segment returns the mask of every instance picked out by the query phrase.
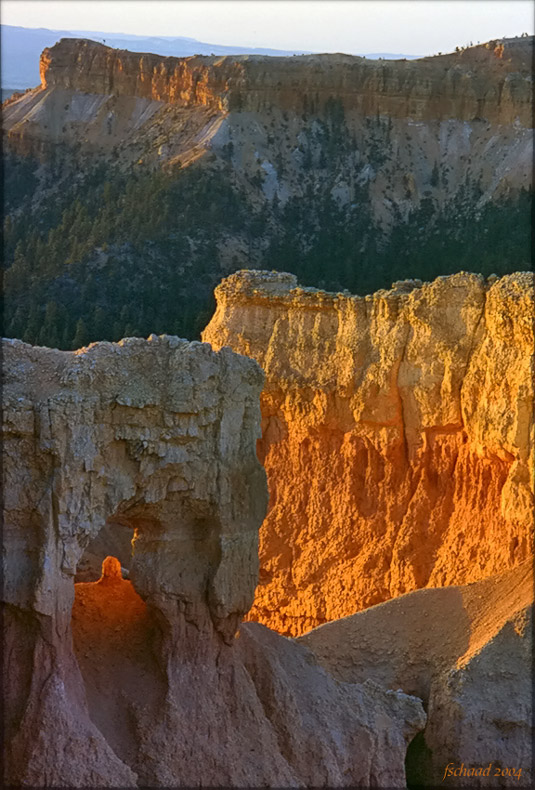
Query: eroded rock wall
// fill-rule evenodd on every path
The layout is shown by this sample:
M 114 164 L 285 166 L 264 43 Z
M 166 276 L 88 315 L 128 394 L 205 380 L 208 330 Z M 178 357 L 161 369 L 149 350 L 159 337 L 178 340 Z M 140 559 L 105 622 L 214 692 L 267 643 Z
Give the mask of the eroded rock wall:
M 374 218 L 386 233 L 430 196 L 441 212 L 449 202 L 455 215 L 469 194 L 480 206 L 493 199 L 507 198 L 532 185 L 533 120 L 531 87 L 533 38 L 506 39 L 502 58 L 496 55 L 494 42 L 451 54 L 410 61 L 383 61 L 338 54 L 285 57 L 241 56 L 175 58 L 117 50 L 84 39 L 64 39 L 42 53 L 41 64 L 42 85 L 3 106 L 3 126 L 7 150 L 25 156 L 34 155 L 46 162 L 60 155 L 78 167 L 78 156 L 107 157 L 111 164 L 159 167 L 180 163 L 182 168 L 202 158 L 204 167 L 231 168 L 227 175 L 255 207 L 275 199 L 283 206 L 293 195 L 307 200 L 320 183 L 341 206 L 370 206 Z
M 197 56 L 182 58 L 169 57 L 148 53 L 139 54 L 125 50 L 119 50 L 85 39 L 63 39 L 54 46 L 43 51 L 39 62 L 42 88 L 59 87 L 84 93 L 136 97 L 187 106 L 203 105 L 218 109 L 223 109 L 225 97 L 231 84 L 232 77 L 242 75 L 243 69 L 236 58 Z
M 264 377 L 256 364 L 225 349 L 215 354 L 208 346 L 164 336 L 126 340 L 118 344 L 98 343 L 73 353 L 32 347 L 18 341 L 4 341 L 4 566 L 5 784 L 17 786 L 99 787 L 258 786 L 403 786 L 406 745 L 426 721 L 420 702 L 412 696 L 384 691 L 375 684 L 339 684 L 314 662 L 308 650 L 257 624 L 239 625 L 253 599 L 258 569 L 257 536 L 267 503 L 265 476 L 254 451 L 260 423 L 259 395 Z M 74 577 L 84 550 L 105 527 L 116 523 L 133 530 L 133 552 L 129 581 L 122 579 L 118 562 L 106 561 L 107 572 L 98 582 L 78 585 L 75 601 Z
M 98 43 L 82 39 L 63 39 L 53 47 L 45 49 L 41 56 L 40 70 L 43 87 L 57 86 L 87 93 L 125 95 L 185 105 L 204 105 L 219 109 L 240 109 L 257 112 L 273 104 L 283 109 L 301 112 L 305 95 L 310 110 L 315 102 L 319 107 L 330 97 L 339 97 L 345 108 L 367 116 L 384 115 L 422 120 L 454 118 L 469 121 L 483 117 L 493 123 L 512 123 L 516 118 L 527 127 L 531 121 L 531 90 L 529 79 L 532 39 L 505 40 L 504 56 L 497 58 L 493 47 L 480 46 L 462 53 L 413 61 L 368 61 L 364 58 L 337 54 L 284 57 L 248 56 L 200 56 L 177 58 L 115 50 Z
M 313 627 L 418 588 L 463 584 L 515 567 L 531 554 L 533 515 L 533 274 L 523 273 L 485 280 L 481 275 L 461 273 L 426 283 L 407 281 L 364 298 L 300 288 L 293 275 L 243 270 L 226 279 L 216 290 L 217 310 L 202 337 L 216 348 L 227 346 L 258 361 L 267 375 L 262 397 L 262 438 L 257 448 L 268 475 L 270 506 L 260 534 L 260 582 L 250 617 L 286 634 L 299 635 Z

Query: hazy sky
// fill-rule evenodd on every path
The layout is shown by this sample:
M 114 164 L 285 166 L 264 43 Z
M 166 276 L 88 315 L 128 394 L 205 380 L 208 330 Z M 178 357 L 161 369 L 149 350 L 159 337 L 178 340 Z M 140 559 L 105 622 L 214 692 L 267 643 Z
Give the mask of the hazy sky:
M 457 45 L 534 32 L 534 0 L 1 0 L 2 22 L 9 25 L 129 33 L 144 35 L 186 36 L 213 43 L 331 52 L 393 52 L 422 55 L 450 51 Z

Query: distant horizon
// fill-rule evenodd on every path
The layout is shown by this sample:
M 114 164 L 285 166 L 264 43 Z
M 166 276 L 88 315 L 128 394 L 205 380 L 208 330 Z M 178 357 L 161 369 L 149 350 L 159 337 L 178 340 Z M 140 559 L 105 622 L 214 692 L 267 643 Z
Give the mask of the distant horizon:
M 104 36 L 113 36 L 114 38 L 135 39 L 151 39 L 171 42 L 179 39 L 193 43 L 197 43 L 207 45 L 220 46 L 219 42 L 214 41 L 210 42 L 195 38 L 186 36 L 170 35 L 146 35 L 127 33 L 122 31 L 100 30 L 87 30 L 68 28 L 62 28 L 34 27 L 19 25 L 12 25 L 0 23 L 0 29 L 5 28 L 18 29 L 27 31 L 78 34 L 85 37 L 97 36 L 101 38 Z M 418 53 L 405 53 L 397 52 L 393 53 L 379 52 L 353 53 L 317 51 L 303 50 L 301 54 L 348 54 L 381 55 L 385 54 L 392 55 L 398 55 L 402 58 L 406 56 L 413 58 L 425 57 L 425 55 Z M 273 47 L 243 47 L 243 45 L 235 44 L 236 48 L 252 49 L 271 51 Z M 289 55 L 296 50 L 287 50 Z M 113 44 L 108 45 L 113 48 Z
M 415 57 L 423 57 L 498 38 L 510 38 L 534 33 L 533 0 L 375 0 L 154 0 L 150 3 L 140 0 L 2 0 L 3 25 L 35 30 L 72 31 L 168 39 L 181 38 L 217 45 L 259 49 L 297 50 L 317 53 L 342 52 L 347 54 L 402 53 Z

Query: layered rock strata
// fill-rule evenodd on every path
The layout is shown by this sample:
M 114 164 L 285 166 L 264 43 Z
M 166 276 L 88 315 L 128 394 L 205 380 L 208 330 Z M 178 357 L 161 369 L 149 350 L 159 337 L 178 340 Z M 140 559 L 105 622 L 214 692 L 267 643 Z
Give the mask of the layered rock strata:
M 266 373 L 261 402 L 263 435 L 257 449 L 268 476 L 271 503 L 260 533 L 260 582 L 250 617 L 286 634 L 300 635 L 309 629 L 419 588 L 469 583 L 519 565 L 531 554 L 533 517 L 533 274 L 521 273 L 498 278 L 462 273 L 428 282 L 407 281 L 363 298 L 299 287 L 293 275 L 242 270 L 223 281 L 216 290 L 217 310 L 202 337 L 217 349 L 225 346 L 257 360 Z
M 252 602 L 257 576 L 257 532 L 266 508 L 266 479 L 254 452 L 260 418 L 258 400 L 264 377 L 256 364 L 225 349 L 215 354 L 207 345 L 152 335 L 149 340 L 127 339 L 118 344 L 98 343 L 71 353 L 32 347 L 17 341 L 4 341 L 4 582 L 5 758 L 5 784 L 36 787 L 321 786 L 403 786 L 406 745 L 426 721 L 420 702 L 413 697 L 381 689 L 371 681 L 361 685 L 339 683 L 315 663 L 309 650 L 257 624 L 238 625 Z M 85 549 L 106 525 L 112 531 L 114 523 L 133 532 L 133 553 L 128 580 L 123 578 L 118 560 L 107 558 L 99 581 L 74 586 L 73 580 Z
M 98 43 L 82 39 L 62 39 L 58 44 L 43 51 L 39 65 L 43 88 L 59 87 L 82 92 L 136 97 L 181 105 L 204 105 L 219 110 L 234 108 L 257 112 L 272 104 L 284 109 L 302 111 L 304 94 L 313 103 L 323 104 L 329 97 L 339 96 L 346 109 L 370 116 L 378 114 L 422 120 L 454 118 L 469 121 L 479 117 L 494 123 L 512 123 L 516 117 L 527 126 L 531 120 L 531 89 L 529 81 L 532 40 L 506 40 L 503 57 L 497 57 L 493 47 L 480 46 L 461 54 L 410 61 L 368 61 L 364 58 L 346 55 L 315 55 L 284 57 L 250 56 L 200 56 L 177 58 L 115 50 Z
M 450 200 L 462 184 L 479 188 L 485 200 L 532 184 L 533 116 L 531 82 L 533 38 L 505 40 L 505 57 L 496 58 L 493 45 L 474 47 L 460 53 L 412 61 L 368 61 L 364 58 L 337 54 L 288 57 L 239 56 L 174 58 L 116 50 L 88 40 L 64 39 L 41 55 L 42 85 L 3 107 L 3 127 L 10 151 L 50 158 L 52 149 L 103 156 L 129 164 L 188 164 L 212 152 L 222 165 L 230 160 L 243 189 L 250 190 L 246 176 L 263 182 L 264 197 L 285 202 L 291 194 L 301 195 L 309 158 L 321 170 L 321 139 L 327 129 L 337 129 L 350 153 L 332 186 L 333 197 L 346 203 L 360 202 L 359 189 L 368 184 L 376 215 L 389 226 L 393 223 L 392 206 L 383 200 L 385 191 L 405 218 L 408 206 L 414 206 L 430 193 Z
M 531 559 L 517 568 L 470 585 L 416 591 L 313 630 L 297 640 L 309 647 L 322 665 L 336 678 L 345 682 L 359 682 L 371 678 L 386 688 L 402 689 L 423 699 L 429 716 L 424 732 L 418 735 L 408 754 L 408 785 L 485 787 L 494 786 L 533 786 L 532 771 L 533 718 L 531 686 L 532 662 L 533 570 Z M 452 774 L 464 764 L 465 775 Z M 445 769 L 449 764 L 453 769 L 449 775 Z

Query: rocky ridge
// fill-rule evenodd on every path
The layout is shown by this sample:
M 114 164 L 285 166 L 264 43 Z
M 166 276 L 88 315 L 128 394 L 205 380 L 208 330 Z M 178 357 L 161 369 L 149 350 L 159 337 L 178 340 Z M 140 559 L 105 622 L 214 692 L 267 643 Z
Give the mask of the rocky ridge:
M 532 39 L 506 39 L 502 56 L 497 58 L 495 42 L 452 54 L 411 61 L 368 61 L 362 57 L 334 54 L 286 57 L 242 56 L 172 58 L 113 49 L 85 39 L 64 39 L 41 54 L 41 87 L 4 106 L 4 128 L 10 150 L 45 155 L 51 144 L 63 143 L 100 156 L 110 156 L 126 164 L 188 164 L 214 154 L 219 163 L 230 160 L 243 189 L 250 191 L 255 204 L 259 197 L 247 179 L 260 180 L 264 197 L 271 201 L 275 195 L 284 204 L 291 195 L 303 193 L 303 172 L 320 164 L 325 126 L 341 124 L 354 152 L 340 163 L 332 195 L 346 206 L 358 201 L 358 187 L 370 186 L 375 216 L 390 226 L 396 217 L 392 205 L 383 201 L 385 191 L 403 216 L 428 193 L 438 195 L 440 203 L 454 195 L 467 176 L 481 187 L 484 200 L 530 184 L 533 118 L 531 81 Z M 444 171 L 438 179 L 433 178 L 433 167 Z
M 266 479 L 254 452 L 260 418 L 258 400 L 264 377 L 256 364 L 225 349 L 215 354 L 208 346 L 168 336 L 124 340 L 120 344 L 98 343 L 71 353 L 33 347 L 16 340 L 4 341 L 3 449 L 5 486 L 4 657 L 9 684 L 5 689 L 5 784 L 18 786 L 103 787 L 231 786 L 235 787 L 404 786 L 406 746 L 426 721 L 418 699 L 382 689 L 370 680 L 363 684 L 339 683 L 316 664 L 309 650 L 255 623 L 239 625 L 253 598 L 258 566 L 257 532 L 266 508 Z M 114 522 L 133 531 L 133 554 L 129 581 L 123 578 L 118 560 L 107 558 L 99 582 L 72 584 L 85 548 L 106 524 L 112 529 Z
M 216 349 L 226 346 L 259 362 L 267 377 L 261 398 L 262 437 L 257 450 L 267 473 L 271 504 L 260 532 L 260 582 L 250 617 L 286 634 L 299 635 L 316 626 L 419 588 L 466 584 L 517 566 L 531 556 L 533 501 L 533 274 L 521 273 L 500 278 L 461 273 L 426 283 L 405 280 L 365 298 L 299 287 L 294 275 L 244 270 L 226 279 L 216 290 L 217 311 L 202 336 Z
M 330 95 L 340 96 L 345 108 L 369 116 L 377 114 L 421 120 L 454 118 L 469 121 L 479 117 L 494 123 L 511 123 L 516 119 L 528 127 L 531 120 L 530 54 L 532 42 L 521 39 L 506 40 L 504 50 L 498 55 L 493 46 L 482 46 L 454 55 L 425 58 L 415 61 L 368 61 L 362 57 L 337 54 L 272 57 L 257 55 L 227 56 L 199 56 L 176 58 L 117 50 L 84 39 L 62 39 L 57 45 L 42 52 L 40 64 L 42 88 L 60 87 L 85 93 L 137 97 L 185 106 L 199 105 L 210 106 L 217 110 L 237 109 L 256 112 L 272 104 L 284 110 L 302 111 L 305 95 L 312 102 L 323 103 Z

